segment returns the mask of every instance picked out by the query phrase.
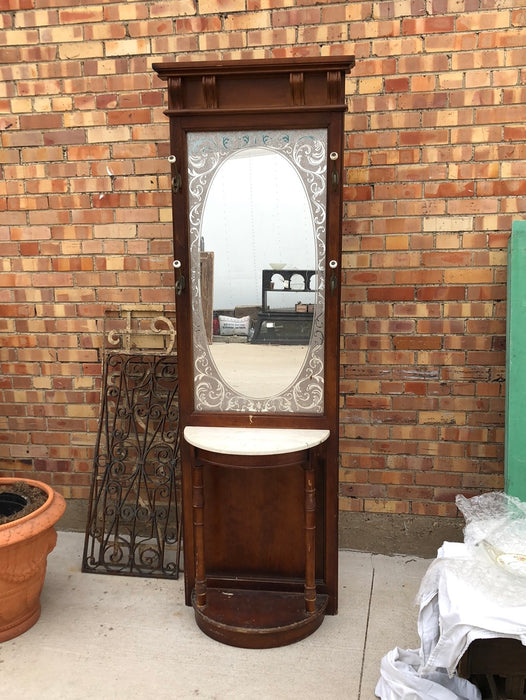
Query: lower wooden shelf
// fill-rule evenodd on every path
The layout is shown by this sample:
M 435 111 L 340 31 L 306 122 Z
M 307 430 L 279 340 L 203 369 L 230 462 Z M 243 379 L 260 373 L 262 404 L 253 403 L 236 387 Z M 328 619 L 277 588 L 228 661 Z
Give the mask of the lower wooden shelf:
M 195 590 L 192 599 L 197 624 L 202 631 L 213 639 L 232 646 L 247 648 L 267 648 L 281 646 L 296 642 L 310 635 L 321 625 L 329 597 L 323 593 L 316 596 L 315 609 L 312 613 L 306 612 L 304 593 L 218 588 L 208 587 L 206 593 L 206 603 L 203 607 L 197 606 Z
M 481 689 L 483 698 L 487 697 L 496 698 L 507 698 L 511 700 L 524 700 L 526 696 L 526 648 L 519 639 L 505 638 L 491 638 L 487 639 L 477 639 L 472 642 L 459 662 L 457 671 L 460 676 L 469 680 Z

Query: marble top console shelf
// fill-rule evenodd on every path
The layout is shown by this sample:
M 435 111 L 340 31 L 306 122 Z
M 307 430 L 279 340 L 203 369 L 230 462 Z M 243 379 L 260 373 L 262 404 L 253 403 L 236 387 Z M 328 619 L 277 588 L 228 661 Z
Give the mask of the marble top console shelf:
M 288 429 L 269 429 L 249 428 L 186 426 L 184 430 L 184 438 L 194 447 L 208 451 L 222 454 L 254 456 L 292 453 L 301 450 L 308 450 L 321 444 L 327 440 L 330 434 L 330 430 Z

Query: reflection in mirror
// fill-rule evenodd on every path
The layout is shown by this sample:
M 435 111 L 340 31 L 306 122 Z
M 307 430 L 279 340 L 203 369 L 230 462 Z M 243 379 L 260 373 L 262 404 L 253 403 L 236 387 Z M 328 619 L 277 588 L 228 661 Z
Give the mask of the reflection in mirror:
M 230 411 L 321 412 L 323 408 L 324 271 L 325 257 L 326 160 L 327 130 L 293 131 L 188 133 L 189 204 L 192 304 L 194 336 L 195 406 L 197 410 Z M 200 271 L 203 254 L 213 260 L 213 286 L 207 294 Z M 205 331 L 212 326 L 212 339 Z
M 289 161 L 282 155 L 268 148 L 244 148 L 226 159 L 218 168 L 208 191 L 202 219 L 201 236 L 201 250 L 214 252 L 214 309 L 232 309 L 259 305 L 261 298 L 261 271 L 274 265 L 270 260 L 279 259 L 282 267 L 302 269 L 313 268 L 315 263 L 314 238 L 308 200 L 302 181 Z

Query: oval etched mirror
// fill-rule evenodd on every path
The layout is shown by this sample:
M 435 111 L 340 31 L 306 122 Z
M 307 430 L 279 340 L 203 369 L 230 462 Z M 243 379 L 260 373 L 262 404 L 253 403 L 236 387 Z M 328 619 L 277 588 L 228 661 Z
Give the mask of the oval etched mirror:
M 323 411 L 324 282 L 326 194 L 326 130 L 293 131 L 188 133 L 189 210 L 194 359 L 194 397 L 196 410 L 209 411 L 289 412 L 318 413 Z

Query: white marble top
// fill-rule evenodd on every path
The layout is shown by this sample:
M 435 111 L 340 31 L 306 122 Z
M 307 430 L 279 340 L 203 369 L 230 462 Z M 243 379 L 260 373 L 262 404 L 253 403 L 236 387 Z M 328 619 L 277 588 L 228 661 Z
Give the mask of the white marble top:
M 184 430 L 184 437 L 192 446 L 212 452 L 235 455 L 260 455 L 283 454 L 314 447 L 326 441 L 330 434 L 330 430 L 296 429 L 279 429 L 187 426 Z

